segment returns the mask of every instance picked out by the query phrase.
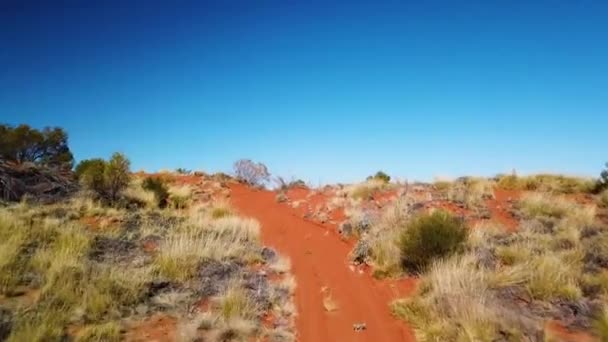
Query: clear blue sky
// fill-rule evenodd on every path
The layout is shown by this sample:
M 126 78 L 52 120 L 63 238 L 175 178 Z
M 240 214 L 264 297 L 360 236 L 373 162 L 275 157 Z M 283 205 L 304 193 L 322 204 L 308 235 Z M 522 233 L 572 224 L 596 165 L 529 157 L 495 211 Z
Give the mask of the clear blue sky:
M 0 1 L 0 123 L 62 126 L 69 132 L 71 147 L 78 159 L 109 155 L 118 150 L 130 156 L 134 169 L 186 168 L 230 171 L 233 160 L 245 157 L 265 162 L 276 174 L 301 177 L 312 182 L 354 181 L 380 169 L 402 178 L 430 180 L 435 176 L 490 175 L 515 169 L 522 173 L 547 171 L 596 176 L 608 158 L 608 1 L 418 1 L 370 2 L 346 1 L 329 5 L 324 1 L 164 1 L 10 1 Z

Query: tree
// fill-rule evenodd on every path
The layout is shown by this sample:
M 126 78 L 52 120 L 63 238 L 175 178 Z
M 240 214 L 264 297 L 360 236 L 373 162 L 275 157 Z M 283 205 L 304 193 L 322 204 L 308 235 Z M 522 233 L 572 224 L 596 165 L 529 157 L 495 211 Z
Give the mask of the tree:
M 391 178 L 389 175 L 382 171 L 378 171 L 374 176 L 371 176 L 367 177 L 367 180 L 373 180 L 371 179 L 380 180 L 386 183 L 389 183 Z
M 235 176 L 241 181 L 253 186 L 262 186 L 264 182 L 268 181 L 270 177 L 270 173 L 265 165 L 261 163 L 256 163 L 248 159 L 241 159 L 234 163 L 234 168 Z
M 120 197 L 123 190 L 126 189 L 130 181 L 130 162 L 124 154 L 118 153 L 114 153 L 109 161 L 104 160 L 99 158 L 86 160 L 81 161 L 76 167 L 75 173 L 78 177 L 85 188 L 94 192 L 98 197 L 103 198 L 114 204 Z
M 71 168 L 73 164 L 73 156 L 68 146 L 68 137 L 66 132 L 62 129 L 58 127 L 51 128 L 47 127 L 41 131 L 23 124 L 16 127 L 12 127 L 8 125 L 0 125 L 0 158 L 17 162 L 17 163 L 30 162 L 43 165 Z
M 81 160 L 76 166 L 74 172 L 76 176 L 76 177 L 80 178 L 82 175 L 86 173 L 88 169 L 93 168 L 101 169 L 103 174 L 103 169 L 105 166 L 105 162 L 103 159 L 99 158 L 92 158 L 94 159 L 89 159 Z
M 95 192 L 100 196 L 104 196 L 105 190 L 105 186 L 104 173 L 106 166 L 106 162 L 105 160 L 98 158 L 80 161 L 75 169 L 75 173 L 78 178 L 85 187 Z
M 114 153 L 104 169 L 104 178 L 106 187 L 108 192 L 108 196 L 111 202 L 118 200 L 121 193 L 128 185 L 130 181 L 130 162 L 123 153 Z

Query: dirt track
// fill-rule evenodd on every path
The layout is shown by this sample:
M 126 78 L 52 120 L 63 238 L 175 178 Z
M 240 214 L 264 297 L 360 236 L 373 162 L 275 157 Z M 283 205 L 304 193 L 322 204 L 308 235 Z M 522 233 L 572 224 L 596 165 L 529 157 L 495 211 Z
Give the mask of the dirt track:
M 264 244 L 276 248 L 280 253 L 289 257 L 292 263 L 292 272 L 297 279 L 296 300 L 298 315 L 296 322 L 298 341 L 307 342 L 366 341 L 382 342 L 397 341 L 415 341 L 413 331 L 390 315 L 388 304 L 393 298 L 410 294 L 414 287 L 414 280 L 405 280 L 398 282 L 379 281 L 348 266 L 347 257 L 350 248 L 348 244 L 340 240 L 334 229 L 328 229 L 307 221 L 293 214 L 288 206 L 277 203 L 273 192 L 253 190 L 241 185 L 231 185 L 231 201 L 240 213 L 257 219 L 262 225 L 262 237 Z M 356 332 L 352 325 L 364 322 L 366 329 Z

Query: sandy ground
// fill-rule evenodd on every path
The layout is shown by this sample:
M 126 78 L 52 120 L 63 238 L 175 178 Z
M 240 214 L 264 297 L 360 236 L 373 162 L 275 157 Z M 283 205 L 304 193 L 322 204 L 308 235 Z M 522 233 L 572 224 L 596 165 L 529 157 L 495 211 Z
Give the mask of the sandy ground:
M 333 229 L 324 227 L 301 218 L 288 207 L 277 202 L 273 192 L 253 189 L 235 183 L 231 187 L 231 200 L 234 206 L 241 214 L 255 218 L 261 223 L 263 243 L 277 249 L 281 254 L 290 257 L 292 264 L 292 272 L 298 281 L 295 298 L 298 314 L 296 321 L 298 340 L 303 342 L 344 341 L 415 341 L 413 331 L 391 315 L 388 303 L 397 297 L 409 295 L 415 289 L 415 279 L 408 279 L 397 281 L 379 281 L 374 279 L 366 272 L 349 266 L 347 257 L 350 250 L 350 245 L 340 240 Z M 354 326 L 363 323 L 366 329 L 357 331 Z

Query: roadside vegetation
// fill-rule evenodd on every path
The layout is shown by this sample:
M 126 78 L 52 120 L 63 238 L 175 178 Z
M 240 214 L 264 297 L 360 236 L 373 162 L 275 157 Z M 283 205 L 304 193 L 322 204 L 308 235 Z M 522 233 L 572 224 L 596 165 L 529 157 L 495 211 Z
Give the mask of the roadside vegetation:
M 549 320 L 558 321 L 569 329 L 591 331 L 602 337 L 603 313 L 607 304 L 608 244 L 608 228 L 596 221 L 594 207 L 578 204 L 561 197 L 544 193 L 525 196 L 516 204 L 521 216 L 520 226 L 517 232 L 509 233 L 502 227 L 487 223 L 473 229 L 461 248 L 453 251 L 448 257 L 435 255 L 428 260 L 429 266 L 419 273 L 421 281 L 416 296 L 395 301 L 392 306 L 394 314 L 411 323 L 420 341 L 493 341 L 497 339 L 543 341 L 545 337 L 544 323 Z M 437 241 L 446 250 L 455 243 L 451 234 Z M 401 258 L 409 256 L 402 249 Z M 460 230 L 452 229 L 453 235 Z M 442 226 L 434 222 L 435 227 Z
M 218 207 L 224 212 L 231 212 L 225 204 L 199 206 L 177 211 L 170 208 L 160 209 L 156 205 L 138 209 L 103 206 L 100 200 L 76 197 L 63 202 L 45 206 L 24 202 L 0 209 L 0 303 L 0 308 L 10 315 L 10 327 L 7 341 L 59 341 L 69 336 L 79 341 L 117 341 L 123 338 L 121 332 L 156 312 L 169 315 L 185 325 L 200 321 L 200 326 L 189 333 L 191 340 L 230 332 L 235 339 L 244 339 L 256 336 L 268 336 L 277 332 L 261 325 L 261 318 L 270 312 L 289 321 L 293 312 L 290 302 L 294 287 L 270 281 L 251 266 L 258 265 L 285 274 L 290 266 L 277 267 L 278 255 L 264 251 L 259 241 L 259 226 L 256 221 L 226 214 L 218 215 Z M 286 325 L 279 328 L 281 334 L 290 336 L 291 326 Z M 204 310 L 195 309 L 202 300 L 211 304 Z
M 130 170 L 130 162 L 125 155 L 116 152 L 107 160 L 97 158 L 81 161 L 76 167 L 72 178 L 67 174 L 66 181 L 77 178 L 76 192 L 57 193 L 46 205 L 33 197 L 23 194 L 20 201 L 3 203 L 0 207 L 0 341 L 123 341 L 131 331 L 155 315 L 163 315 L 178 323 L 173 333 L 182 341 L 209 340 L 248 340 L 254 338 L 287 341 L 294 340 L 292 297 L 296 281 L 289 275 L 290 263 L 273 251 L 260 245 L 260 226 L 255 220 L 237 216 L 228 202 L 216 200 L 195 201 L 192 185 L 174 181 L 185 175 L 163 173 L 159 175 L 133 174 Z M 55 157 L 24 154 L 18 150 L 7 150 L 0 157 L 11 157 L 17 168 L 24 162 L 37 163 L 36 167 L 55 172 L 56 162 L 68 160 L 65 153 Z M 32 144 L 43 144 L 51 138 L 67 143 L 61 130 L 47 129 L 36 135 Z M 13 136 L 29 127 L 0 126 L 0 134 Z M 270 314 L 282 324 L 266 325 L 262 320 Z M 221 189 L 210 176 L 210 188 Z

